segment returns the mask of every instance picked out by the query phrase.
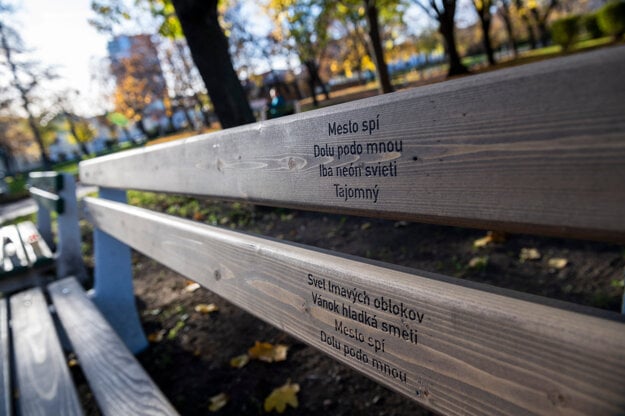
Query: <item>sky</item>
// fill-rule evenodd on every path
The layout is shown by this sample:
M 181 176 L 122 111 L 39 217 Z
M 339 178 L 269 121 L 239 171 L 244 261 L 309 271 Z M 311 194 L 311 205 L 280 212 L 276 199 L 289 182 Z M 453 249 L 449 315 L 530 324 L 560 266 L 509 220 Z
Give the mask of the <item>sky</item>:
M 98 33 L 88 24 L 87 20 L 91 15 L 90 0 L 26 0 L 16 4 L 17 12 L 15 18 L 14 26 L 20 33 L 27 47 L 34 49 L 33 55 L 44 64 L 54 66 L 60 79 L 50 86 L 56 90 L 61 90 L 69 88 L 80 91 L 79 108 L 74 109 L 78 113 L 84 115 L 92 115 L 99 110 L 97 100 L 92 98 L 97 93 L 97 89 L 90 80 L 91 76 L 91 61 L 106 56 L 107 36 Z

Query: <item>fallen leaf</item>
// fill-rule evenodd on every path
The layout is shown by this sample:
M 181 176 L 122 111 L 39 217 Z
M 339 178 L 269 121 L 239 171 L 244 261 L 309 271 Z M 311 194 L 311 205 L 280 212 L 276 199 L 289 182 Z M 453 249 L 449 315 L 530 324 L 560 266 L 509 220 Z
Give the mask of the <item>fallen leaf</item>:
M 477 257 L 474 257 L 469 261 L 468 266 L 469 268 L 474 269 L 482 269 L 486 267 L 488 263 L 488 256 L 481 256 Z
M 166 332 L 165 330 L 159 330 L 161 331 L 154 332 L 148 335 L 147 337 L 149 342 L 154 343 L 156 343 L 161 342 Z
M 200 285 L 197 283 L 191 283 L 185 287 L 184 291 L 190 293 L 194 292 L 200 288 Z
M 273 362 L 285 361 L 287 356 L 288 346 L 279 344 L 275 345 L 265 342 L 256 341 L 255 345 L 248 350 L 250 358 L 270 363 Z
M 168 331 L 167 337 L 170 341 L 176 338 L 180 330 L 184 328 L 185 326 L 185 322 L 180 320 L 179 320 L 173 328 Z
M 217 395 L 210 398 L 210 404 L 208 408 L 210 412 L 217 412 L 227 404 L 229 400 L 229 398 L 225 393 L 221 393 Z
M 506 234 L 502 232 L 494 231 L 488 231 L 485 237 L 475 240 L 473 244 L 474 248 L 482 248 L 492 243 L 501 243 L 505 242 L 506 238 Z
M 361 225 L 360 229 L 364 231 L 365 230 L 367 230 L 371 228 L 371 224 L 370 222 L 366 222 Z
M 74 358 L 70 358 L 68 362 L 68 366 L 71 368 L 77 366 L 78 366 L 78 361 Z
M 524 262 L 530 260 L 538 260 L 542 257 L 539 251 L 535 248 L 522 248 L 519 257 L 520 262 Z
M 288 380 L 286 384 L 273 390 L 271 394 L 264 400 L 264 408 L 265 412 L 270 412 L 275 409 L 278 413 L 282 413 L 286 410 L 287 404 L 294 408 L 298 408 L 298 401 L 297 394 L 300 389 L 299 385 Z
M 230 366 L 234 368 L 242 368 L 249 363 L 250 358 L 248 354 L 242 354 L 231 359 L 230 362 Z
M 199 304 L 195 306 L 194 310 L 199 313 L 206 314 L 210 314 L 210 313 L 218 311 L 220 309 L 213 303 L 209 304 Z
M 548 262 L 548 266 L 551 268 L 559 270 L 564 269 L 568 264 L 568 260 L 564 258 L 550 258 Z

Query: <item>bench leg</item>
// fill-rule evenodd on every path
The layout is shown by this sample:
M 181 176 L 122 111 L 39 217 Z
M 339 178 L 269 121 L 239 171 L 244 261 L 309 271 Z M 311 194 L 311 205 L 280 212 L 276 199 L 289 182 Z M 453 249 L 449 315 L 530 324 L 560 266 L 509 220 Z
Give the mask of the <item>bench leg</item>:
M 148 343 L 141 325 L 135 301 L 132 277 L 131 251 L 129 247 L 97 228 L 94 232 L 95 257 L 94 288 L 92 299 L 108 321 L 125 343 L 129 350 L 136 354 L 146 348 Z M 100 197 L 118 202 L 126 202 L 126 195 L 125 191 L 116 190 L 104 188 L 100 188 Z

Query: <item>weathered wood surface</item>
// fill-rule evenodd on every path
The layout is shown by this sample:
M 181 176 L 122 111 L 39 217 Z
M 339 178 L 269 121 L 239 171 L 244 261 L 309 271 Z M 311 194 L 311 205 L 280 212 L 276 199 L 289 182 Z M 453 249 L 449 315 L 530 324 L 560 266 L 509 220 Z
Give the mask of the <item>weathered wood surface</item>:
M 503 230 L 625 242 L 625 47 L 620 46 L 515 68 L 507 69 L 358 101 L 170 143 L 80 162 L 81 181 L 101 186 L 204 195 L 282 206 Z M 359 130 L 350 134 L 351 123 Z
M 11 399 L 12 392 L 10 374 L 10 360 L 8 316 L 7 303 L 5 298 L 0 298 L 0 415 L 4 415 L 7 416 L 12 414 L 12 397 Z
M 57 172 L 51 171 L 47 171 L 43 172 L 31 172 L 29 175 L 29 185 L 36 188 L 39 188 L 47 192 L 56 193 L 63 189 L 63 176 Z
M 445 414 L 528 414 L 613 415 L 625 413 L 625 324 L 614 314 L 605 319 L 507 296 L 497 291 L 482 291 L 450 278 L 440 278 L 424 272 L 406 273 L 294 245 L 217 228 L 101 199 L 86 198 L 87 216 L 97 227 L 182 274 L 198 282 L 237 305 L 376 380 L 432 409 Z
M 33 223 L 29 221 L 28 221 L 17 224 L 17 228 L 24 247 L 25 253 L 31 265 L 36 266 L 52 263 L 54 259 L 53 254 Z
M 2 240 L 1 265 L 0 274 L 11 274 L 19 272 L 26 269 L 30 265 L 16 225 L 12 225 L 0 228 L 0 237 Z
M 97 401 L 103 415 L 173 415 L 178 414 L 170 404 L 94 305 L 86 296 L 84 291 L 73 277 L 51 284 L 48 288 L 59 317 L 78 357 L 79 362 Z
M 31 197 L 38 203 L 50 210 L 62 214 L 64 210 L 64 200 L 58 195 L 48 191 L 39 188 L 31 187 L 29 190 Z
M 15 363 L 17 387 L 19 391 L 19 415 L 81 415 L 82 411 L 64 354 L 62 350 L 43 294 L 38 287 L 12 296 L 10 300 L 12 329 Z

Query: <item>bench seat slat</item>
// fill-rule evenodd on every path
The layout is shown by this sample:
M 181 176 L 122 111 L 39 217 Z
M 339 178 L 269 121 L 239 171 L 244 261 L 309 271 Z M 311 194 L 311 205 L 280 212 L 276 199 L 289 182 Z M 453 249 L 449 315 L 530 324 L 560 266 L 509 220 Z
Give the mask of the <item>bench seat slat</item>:
M 87 217 L 98 228 L 189 278 L 194 279 L 215 293 L 385 385 L 435 410 L 453 409 L 461 402 L 462 414 L 579 414 L 608 415 L 625 413 L 625 397 L 622 393 L 625 379 L 625 324 L 618 314 L 604 313 L 603 318 L 577 312 L 574 305 L 528 301 L 527 296 L 422 272 L 408 273 L 322 251 L 209 226 L 128 205 L 86 197 Z
M 53 253 L 46 243 L 33 223 L 28 221 L 17 224 L 17 228 L 27 256 L 31 265 L 36 266 L 44 265 L 52 263 L 54 259 Z
M 0 231 L 2 240 L 2 274 L 11 275 L 27 269 L 30 265 L 30 263 L 22 242 L 17 226 L 11 225 L 2 228 Z
M 36 288 L 13 295 L 10 299 L 11 317 L 17 386 L 19 393 L 19 409 L 21 415 L 79 415 L 83 414 L 67 363 L 66 358 L 62 351 L 52 318 L 49 313 L 47 304 L 41 289 Z
M 10 363 L 9 359 L 10 355 L 9 344 L 9 339 L 8 312 L 6 298 L 0 298 L 0 415 L 11 415 L 11 402 L 12 390 L 10 382 Z
M 97 400 L 102 414 L 107 415 L 173 415 L 177 414 L 167 400 L 94 305 L 87 297 L 83 289 L 74 278 L 67 278 L 49 285 L 48 289 L 56 309 L 57 313 L 78 357 L 81 366 Z
M 85 183 L 114 188 L 179 193 L 253 202 L 257 204 L 518 232 L 625 242 L 625 81 L 625 45 L 469 77 L 321 109 L 266 122 L 261 122 L 187 139 L 80 162 L 80 178 Z

